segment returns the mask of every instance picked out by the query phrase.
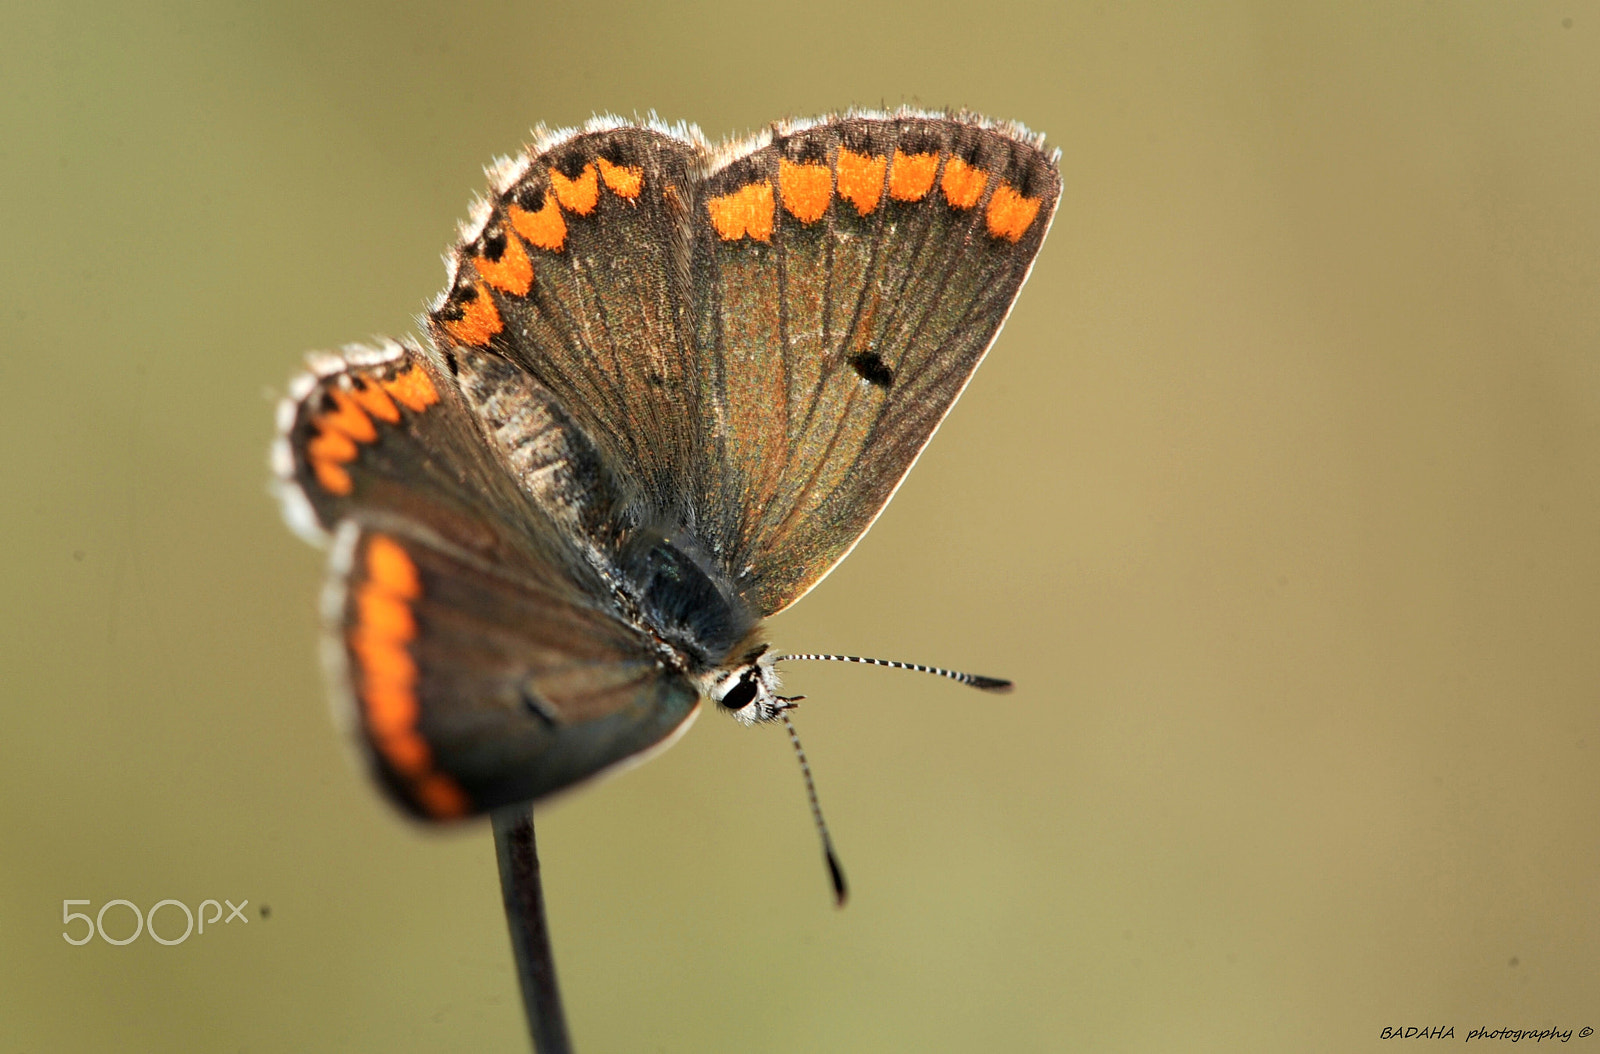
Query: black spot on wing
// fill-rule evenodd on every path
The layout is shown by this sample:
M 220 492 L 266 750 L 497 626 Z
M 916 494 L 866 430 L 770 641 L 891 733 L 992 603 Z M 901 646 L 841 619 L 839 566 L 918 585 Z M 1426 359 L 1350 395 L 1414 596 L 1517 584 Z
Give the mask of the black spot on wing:
M 574 143 L 562 148 L 558 148 L 551 160 L 555 169 L 568 180 L 578 179 L 592 156 L 587 146 Z
M 794 163 L 814 163 L 829 164 L 829 145 L 836 133 L 831 127 L 821 127 L 792 135 L 779 142 L 779 148 L 783 157 Z
M 514 201 L 522 210 L 533 213 L 541 211 L 545 203 L 545 188 L 524 183 L 514 191 Z
M 482 256 L 491 262 L 500 262 L 507 247 L 506 233 L 497 223 L 485 230 L 481 238 L 482 250 Z
M 548 727 L 553 730 L 559 727 L 556 712 L 549 702 L 540 696 L 529 686 L 525 684 L 519 687 L 519 696 L 524 708 L 530 715 L 535 717 Z
M 465 305 L 474 302 L 478 297 L 478 290 L 473 285 L 461 285 L 452 291 L 444 304 L 434 313 L 434 317 L 442 321 L 457 321 L 464 317 L 465 311 Z
M 851 356 L 848 361 L 862 379 L 873 385 L 887 390 L 894 381 L 894 372 L 875 351 L 864 351 Z

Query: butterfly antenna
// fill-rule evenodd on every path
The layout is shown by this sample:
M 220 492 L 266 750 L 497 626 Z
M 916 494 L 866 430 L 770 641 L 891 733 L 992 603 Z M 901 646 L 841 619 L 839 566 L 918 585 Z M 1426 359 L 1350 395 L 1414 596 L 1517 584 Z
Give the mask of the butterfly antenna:
M 821 839 L 827 865 L 835 896 L 836 906 L 843 907 L 848 897 L 847 883 L 833 846 L 821 809 L 813 778 L 808 761 L 795 728 L 787 712 L 781 710 L 779 714 L 785 726 L 799 762 L 815 824 Z
M 830 654 L 784 654 L 776 657 L 773 662 L 794 660 L 831 661 L 868 664 L 927 673 L 953 680 L 983 690 L 995 692 L 1008 692 L 1014 687 L 1010 680 L 979 675 L 919 664 L 865 657 Z

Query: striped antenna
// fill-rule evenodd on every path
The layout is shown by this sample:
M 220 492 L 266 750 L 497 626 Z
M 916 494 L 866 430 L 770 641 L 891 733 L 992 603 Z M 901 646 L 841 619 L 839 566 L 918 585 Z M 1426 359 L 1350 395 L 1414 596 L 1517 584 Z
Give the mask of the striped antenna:
M 827 865 L 835 896 L 836 906 L 843 907 L 848 897 L 848 890 L 843 871 L 833 847 L 827 826 L 824 820 L 810 767 L 797 733 L 785 707 L 779 714 L 786 728 L 800 765 L 814 821 L 821 839 Z
M 773 663 L 791 660 L 828 661 L 860 663 L 927 673 L 953 680 L 983 690 L 997 692 L 1009 692 L 1014 684 L 1007 680 L 918 664 L 864 657 L 830 654 L 786 654 L 775 657 Z

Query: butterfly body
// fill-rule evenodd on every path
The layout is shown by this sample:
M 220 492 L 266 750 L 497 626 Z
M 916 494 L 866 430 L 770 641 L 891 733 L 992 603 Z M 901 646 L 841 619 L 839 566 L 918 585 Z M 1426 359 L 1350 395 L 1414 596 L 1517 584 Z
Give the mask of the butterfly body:
M 684 731 L 703 697 L 755 724 L 787 709 L 761 622 L 803 595 L 849 552 L 883 508 L 992 342 L 1039 249 L 1060 191 L 1053 159 L 1026 130 L 970 117 L 900 113 L 794 122 L 742 143 L 713 149 L 688 129 L 600 120 L 581 132 L 546 136 L 519 159 L 500 163 L 451 260 L 450 282 L 427 316 L 428 339 L 316 357 L 283 405 L 274 460 L 291 523 L 334 542 L 326 609 L 330 675 L 381 780 L 410 813 L 441 821 L 547 795 L 648 754 Z

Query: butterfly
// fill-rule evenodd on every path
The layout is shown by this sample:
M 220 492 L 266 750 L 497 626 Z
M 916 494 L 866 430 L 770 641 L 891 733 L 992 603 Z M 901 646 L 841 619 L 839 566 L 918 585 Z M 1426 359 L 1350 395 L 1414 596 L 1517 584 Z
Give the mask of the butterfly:
M 1057 155 L 1023 127 L 970 115 L 900 111 L 777 123 L 756 137 L 713 147 L 692 127 L 598 117 L 580 130 L 541 133 L 520 157 L 499 161 L 448 259 L 449 283 L 425 314 L 425 337 L 313 356 L 281 405 L 273 461 L 288 522 L 312 539 L 331 542 L 324 643 L 332 681 L 379 781 L 407 813 L 442 822 L 544 797 L 663 749 L 687 728 L 704 698 L 752 725 L 788 716 L 776 665 L 788 658 L 853 658 L 775 655 L 763 640 L 762 620 L 796 602 L 843 559 L 877 518 L 986 353 L 1031 269 L 1060 197 Z M 855 659 L 937 672 L 989 689 L 1010 683 L 909 664 Z

